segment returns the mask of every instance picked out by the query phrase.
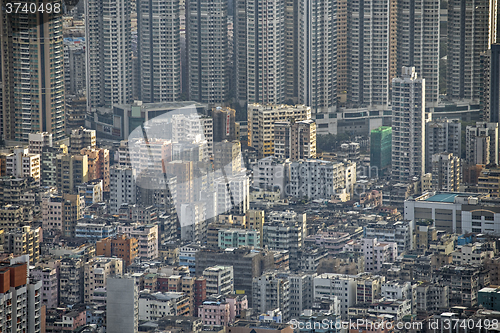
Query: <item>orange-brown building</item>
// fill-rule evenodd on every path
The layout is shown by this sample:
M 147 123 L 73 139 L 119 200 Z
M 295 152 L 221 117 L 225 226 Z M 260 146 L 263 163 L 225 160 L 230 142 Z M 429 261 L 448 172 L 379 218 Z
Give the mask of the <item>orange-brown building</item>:
M 6 293 L 12 287 L 16 288 L 25 285 L 27 281 L 27 263 L 22 263 L 11 265 L 7 262 L 5 263 L 0 263 L 0 293 Z
M 120 235 L 113 238 L 106 238 L 101 240 L 96 243 L 96 255 L 101 256 L 110 257 L 115 256 L 122 259 L 124 262 L 125 266 L 129 266 L 133 262 L 135 258 L 138 254 L 138 240 L 135 238 L 130 238 L 125 235 Z
M 88 159 L 88 179 L 91 180 L 99 179 L 103 179 L 103 192 L 110 192 L 110 177 L 109 154 L 109 150 L 100 148 L 102 149 L 92 148 L 89 147 L 81 149 L 80 153 L 83 155 L 87 155 Z

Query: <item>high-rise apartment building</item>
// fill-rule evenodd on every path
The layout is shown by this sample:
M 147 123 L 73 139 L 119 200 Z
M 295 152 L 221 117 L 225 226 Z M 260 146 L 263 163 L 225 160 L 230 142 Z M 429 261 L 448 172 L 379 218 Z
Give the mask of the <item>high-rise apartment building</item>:
M 432 187 L 434 191 L 455 192 L 459 192 L 460 178 L 460 158 L 457 156 L 455 156 L 451 153 L 437 153 L 432 156 Z
M 29 262 L 28 255 L 14 258 L 0 264 L 0 281 L 2 281 L 0 289 L 0 299 L 2 299 L 2 311 L 0 316 L 2 331 L 9 332 L 15 332 L 38 333 L 42 332 L 41 294 L 42 288 L 42 281 L 31 281 L 29 278 Z
M 83 95 L 86 88 L 86 64 L 85 43 L 80 39 L 73 40 L 73 39 L 68 38 L 64 40 L 64 68 L 65 90 L 68 95 Z
M 87 109 L 103 106 L 111 107 L 115 104 L 126 104 L 131 102 L 132 96 L 132 57 L 131 34 L 131 2 L 124 0 L 90 0 L 85 3 L 86 31 L 86 51 L 87 89 Z
M 438 119 L 426 122 L 425 127 L 425 144 L 426 142 L 425 151 L 425 173 L 432 172 L 432 155 L 446 152 L 452 154 L 457 157 L 461 157 L 461 122 L 457 119 L 449 119 L 445 118 L 443 119 Z
M 402 67 L 402 77 L 393 79 L 392 86 L 392 113 L 393 117 L 392 126 L 392 180 L 396 182 L 408 182 L 414 177 L 421 178 L 424 173 L 425 162 L 425 79 L 418 78 L 414 67 Z
M 309 0 L 297 0 L 298 7 L 294 10 L 298 12 L 298 21 L 290 20 L 299 26 L 296 30 L 297 35 L 293 36 L 292 40 L 297 39 L 298 48 L 296 53 L 293 49 L 287 49 L 287 57 L 295 58 L 298 53 L 297 79 L 298 83 L 298 102 L 311 107 L 314 113 L 323 111 L 327 112 L 335 109 L 337 101 L 337 7 L 333 1 L 323 0 L 319 1 Z M 287 62 L 287 71 L 290 66 Z M 287 37 L 289 32 L 287 28 Z
M 62 145 L 58 148 L 54 147 L 46 147 L 42 148 L 40 174 L 41 172 L 40 186 L 47 186 L 56 187 L 57 185 L 56 178 L 57 180 L 57 156 L 60 155 L 68 154 L 68 149 L 66 145 Z
M 146 103 L 175 101 L 178 100 L 181 93 L 181 54 L 180 35 L 181 31 L 180 26 L 180 0 L 174 0 L 164 1 L 160 0 L 152 1 L 143 0 L 137 2 L 138 42 L 138 59 L 140 71 L 140 100 Z
M 240 106 L 243 106 L 247 104 L 247 0 L 235 0 L 234 3 L 233 21 L 234 51 L 234 67 L 235 97 Z
M 138 283 L 134 277 L 126 276 L 118 276 L 108 279 L 106 290 L 107 294 L 107 311 L 106 315 L 107 325 L 107 331 L 110 333 L 133 333 L 138 332 L 139 310 L 139 290 Z
M 292 106 L 284 105 L 272 105 L 250 104 L 248 107 L 248 145 L 253 148 L 257 149 L 259 158 L 270 156 L 274 154 L 274 137 L 275 123 L 277 122 L 294 120 L 297 121 L 307 120 L 311 119 L 311 108 L 301 105 Z
M 134 168 L 128 167 L 114 166 L 110 168 L 110 210 L 111 214 L 118 214 L 118 211 L 121 205 L 125 203 L 132 204 L 136 203 L 136 195 L 135 172 Z
M 488 164 L 498 164 L 498 155 L 499 135 L 498 130 L 499 124 L 495 123 L 477 122 L 475 126 L 466 126 L 466 164 L 470 166 L 481 164 L 487 165 Z
M 495 198 L 500 198 L 500 166 L 491 166 L 482 170 L 478 178 L 478 193 L 489 194 L 490 197 Z
M 437 105 L 439 94 L 439 61 L 440 25 L 440 0 L 424 0 L 420 1 L 406 0 L 400 0 L 398 4 L 399 15 L 397 19 L 398 27 L 397 56 L 398 66 L 414 67 L 419 76 L 425 79 L 426 86 L 425 93 L 426 106 Z M 455 34 L 452 29 L 449 36 Z
M 38 15 L 21 13 L 9 13 L 5 10 L 0 15 L 0 42 L 2 51 L 0 58 L 3 89 L 2 103 L 3 133 L 5 139 L 27 142 L 29 133 L 48 132 L 53 134 L 55 140 L 63 139 L 65 132 L 64 77 L 64 67 L 62 13 L 48 12 Z M 32 2 L 22 0 L 21 6 L 25 5 L 29 6 Z M 57 0 L 51 4 L 62 6 L 62 0 Z
M 311 199 L 327 199 L 338 194 L 345 201 L 352 195 L 356 181 L 356 163 L 351 161 L 341 162 L 335 162 L 311 159 L 309 160 L 301 160 L 291 163 L 289 175 L 285 189 L 287 196 L 292 196 L 298 198 L 307 197 Z
M 483 111 L 488 114 L 483 114 L 483 120 L 498 123 L 500 122 L 500 44 L 493 44 L 488 52 L 489 56 L 487 59 L 488 63 L 487 69 L 488 73 L 485 73 L 484 87 L 483 96 L 487 104 Z
M 81 155 L 61 154 L 56 156 L 56 185 L 60 193 L 71 193 L 73 194 L 78 193 L 78 185 L 88 182 L 88 157 L 85 155 Z
M 229 47 L 228 40 L 227 1 L 221 0 L 186 0 L 186 8 L 187 46 L 189 81 L 189 99 L 191 100 L 209 104 L 221 104 L 226 101 L 229 88 Z
M 247 103 L 276 104 L 285 103 L 285 1 L 279 0 L 246 0 L 247 35 L 246 33 L 247 49 L 247 79 L 245 83 L 247 87 Z
M 448 5 L 448 32 L 447 77 L 447 95 L 453 99 L 462 100 L 478 100 L 482 88 L 481 53 L 490 49 L 491 44 L 496 43 L 497 21 L 497 0 L 449 0 Z
M 249 177 L 243 174 L 231 177 L 223 177 L 215 180 L 214 187 L 216 198 L 216 215 L 229 213 L 236 215 L 244 215 L 249 208 L 250 204 L 249 195 L 250 192 L 249 187 Z
M 350 26 L 350 55 L 351 59 L 350 68 L 351 82 L 348 100 L 352 105 L 361 107 L 365 106 L 380 107 L 387 107 L 389 100 L 389 44 L 390 10 L 389 1 L 369 0 L 363 0 L 350 3 L 351 11 L 350 20 L 348 27 Z

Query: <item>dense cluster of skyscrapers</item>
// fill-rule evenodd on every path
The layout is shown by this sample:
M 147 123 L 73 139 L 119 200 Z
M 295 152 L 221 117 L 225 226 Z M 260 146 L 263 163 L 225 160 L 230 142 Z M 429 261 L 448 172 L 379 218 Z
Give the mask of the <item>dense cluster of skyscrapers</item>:
M 391 104 L 392 79 L 403 75 L 403 67 L 414 67 L 418 77 L 425 80 L 425 107 L 436 106 L 439 101 L 440 76 L 445 72 L 447 98 L 451 100 L 478 100 L 490 89 L 483 84 L 498 67 L 489 63 L 498 63 L 497 38 L 497 0 L 452 0 L 448 2 L 447 17 L 442 14 L 439 0 L 398 0 L 328 1 L 292 0 L 282 1 L 236 0 L 229 6 L 227 1 L 219 0 L 120 1 L 92 0 L 85 3 L 85 75 L 83 79 L 88 109 L 131 103 L 135 99 L 148 103 L 190 100 L 213 105 L 282 104 L 303 104 L 312 108 L 313 113 L 333 112 L 340 106 L 385 109 Z M 27 22 L 18 16 L 3 13 L 1 31 L 2 51 L 2 134 L 4 139 L 26 141 L 30 132 L 49 131 L 61 139 L 65 125 L 65 85 L 63 53 L 63 22 L 61 14 L 46 14 L 36 25 L 32 14 Z M 83 60 L 68 46 L 66 71 L 81 75 L 82 69 L 74 69 L 75 62 Z M 68 78 L 66 92 L 73 94 L 83 90 L 81 81 L 77 86 Z M 498 119 L 498 104 L 493 97 L 491 120 Z M 448 36 L 440 36 L 440 26 L 446 20 L 448 29 Z M 494 88 L 498 88 L 497 74 L 490 77 Z M 442 49 L 446 49 L 447 62 L 440 62 Z M 34 48 L 33 39 L 36 35 L 39 44 Z M 446 63 L 446 72 L 439 69 Z

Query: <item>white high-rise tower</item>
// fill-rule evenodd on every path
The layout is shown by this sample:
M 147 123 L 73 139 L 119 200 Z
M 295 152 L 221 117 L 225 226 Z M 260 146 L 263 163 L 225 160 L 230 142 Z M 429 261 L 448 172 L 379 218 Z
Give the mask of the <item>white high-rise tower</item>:
M 273 104 L 281 104 L 285 102 L 285 1 L 281 0 L 247 0 L 246 6 L 247 28 L 247 93 L 248 103 Z
M 138 22 L 138 57 L 140 72 L 140 99 L 144 102 L 154 103 L 157 102 L 168 102 L 178 100 L 181 92 L 181 80 L 180 9 L 180 4 L 179 0 L 137 0 Z
M 398 23 L 399 26 L 398 57 L 399 66 L 415 67 L 416 71 L 426 81 L 426 94 L 425 99 L 427 106 L 438 103 L 439 91 L 439 53 L 440 31 L 440 0 L 400 0 L 398 4 L 399 8 Z M 455 33 L 450 29 L 450 35 Z
M 424 172 L 425 164 L 425 79 L 417 78 L 417 74 L 414 67 L 402 67 L 402 77 L 393 79 L 392 86 L 392 180 L 396 182 L 406 182 L 411 181 L 414 177 L 421 178 Z
M 298 79 L 299 103 L 311 107 L 313 112 L 324 111 L 328 111 L 336 106 L 336 82 L 337 84 L 336 65 L 336 7 L 332 1 L 326 0 L 299 0 L 298 16 L 298 57 L 299 62 Z
M 87 79 L 87 104 L 88 108 L 103 106 L 110 107 L 116 104 L 129 104 L 132 99 L 132 65 L 130 1 L 126 0 L 87 0 L 85 4 L 86 23 Z

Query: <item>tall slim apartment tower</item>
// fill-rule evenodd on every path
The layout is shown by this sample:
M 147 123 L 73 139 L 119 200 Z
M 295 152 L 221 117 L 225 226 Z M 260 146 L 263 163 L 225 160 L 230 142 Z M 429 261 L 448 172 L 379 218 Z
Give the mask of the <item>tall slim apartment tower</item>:
M 440 31 L 440 0 L 422 0 L 418 1 L 410 0 L 400 0 L 398 4 L 399 12 L 398 21 L 398 66 L 415 67 L 416 71 L 426 82 L 426 93 L 425 100 L 427 106 L 438 103 L 439 91 L 439 53 Z M 452 29 L 450 35 L 454 34 Z
M 452 154 L 457 157 L 461 157 L 461 122 L 457 119 L 449 119 L 445 118 L 443 119 L 438 119 L 426 122 L 425 138 L 425 147 L 426 151 L 425 158 L 425 172 L 428 173 L 432 172 L 432 155 L 446 152 Z
M 285 98 L 287 104 L 297 104 L 299 96 L 298 88 L 299 84 L 299 56 L 298 58 L 301 32 L 300 29 L 301 23 L 299 23 L 299 12 L 301 7 L 311 7 L 306 3 L 309 1 L 295 0 L 285 0 L 285 31 L 284 35 L 285 55 Z M 306 30 L 310 30 L 309 25 Z
M 247 25 L 247 0 L 234 0 L 233 32 L 234 38 L 234 68 L 236 100 L 240 106 L 246 105 L 247 101 Z
M 62 12 L 37 14 L 12 13 L 2 10 L 0 14 L 0 63 L 2 76 L 0 82 L 3 82 L 2 101 L 3 134 L 5 139 L 28 142 L 29 133 L 46 132 L 52 133 L 55 141 L 63 138 L 65 130 L 64 79 L 64 62 L 62 20 Z M 51 4 L 62 6 L 62 0 L 56 0 Z M 21 9 L 24 2 L 29 6 L 33 1 L 21 0 Z M 41 1 L 34 1 L 37 7 Z
M 489 82 L 488 96 L 484 96 L 489 99 L 489 122 L 500 123 L 500 44 L 492 44 L 491 47 L 489 61 L 489 77 L 488 84 Z M 488 121 L 487 119 L 484 120 Z
M 498 164 L 499 160 L 499 123 L 476 122 L 475 126 L 466 126 L 466 164 L 470 166 L 480 164 Z
M 418 78 L 414 67 L 402 67 L 402 77 L 393 79 L 392 84 L 392 114 L 393 118 L 392 125 L 392 180 L 396 182 L 406 182 L 411 181 L 413 177 L 421 178 L 424 172 L 425 162 L 425 80 Z
M 110 333 L 134 333 L 138 332 L 139 305 L 138 306 L 139 291 L 138 284 L 134 277 L 126 276 L 116 276 L 108 279 L 106 288 L 107 294 L 107 306 L 106 310 L 107 330 Z
M 336 38 L 337 58 L 337 92 L 340 103 L 346 103 L 351 84 L 351 77 L 350 73 L 351 69 L 351 59 L 350 55 L 351 43 L 351 35 L 349 30 L 350 26 L 352 9 L 351 11 L 351 1 L 347 0 L 337 0 L 337 25 L 336 30 L 337 34 Z
M 180 4 L 179 0 L 137 0 L 138 22 L 138 57 L 140 72 L 140 100 L 148 103 L 178 101 L 181 91 L 181 81 L 180 20 Z
M 460 100 L 478 100 L 482 89 L 481 54 L 490 48 L 491 44 L 496 43 L 497 9 L 497 0 L 448 0 L 448 33 L 447 80 L 447 95 L 453 99 Z
M 337 97 L 336 87 L 337 85 L 337 68 L 336 59 L 337 55 L 336 42 L 337 10 L 334 1 L 324 0 L 298 0 L 298 27 L 297 31 L 298 49 L 298 99 L 299 103 L 311 107 L 314 113 L 323 111 L 328 112 L 336 107 Z M 291 55 L 288 50 L 287 55 L 296 58 L 294 51 Z
M 248 103 L 273 104 L 281 104 L 285 102 L 285 1 L 281 0 L 247 0 L 247 83 L 247 95 Z
M 459 191 L 460 179 L 460 157 L 455 156 L 451 153 L 438 153 L 431 156 L 432 166 L 432 187 L 434 191 L 438 191 L 453 192 Z
M 186 11 L 187 45 L 189 80 L 189 96 L 190 100 L 206 103 L 211 105 L 225 103 L 229 89 L 229 55 L 227 9 L 227 1 L 223 0 L 186 0 Z
M 350 92 L 350 101 L 353 106 L 361 107 L 365 106 L 380 107 L 386 107 L 389 102 L 389 68 L 390 14 L 390 0 L 360 0 L 350 4 L 352 12 L 350 19 L 350 54 L 351 60 L 350 69 L 351 73 Z
M 87 67 L 87 108 L 101 107 L 111 107 L 116 104 L 130 104 L 132 99 L 132 63 L 130 1 L 126 0 L 90 0 L 85 2 Z

